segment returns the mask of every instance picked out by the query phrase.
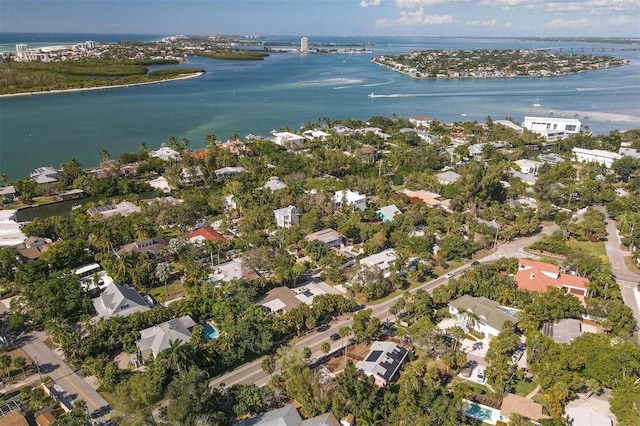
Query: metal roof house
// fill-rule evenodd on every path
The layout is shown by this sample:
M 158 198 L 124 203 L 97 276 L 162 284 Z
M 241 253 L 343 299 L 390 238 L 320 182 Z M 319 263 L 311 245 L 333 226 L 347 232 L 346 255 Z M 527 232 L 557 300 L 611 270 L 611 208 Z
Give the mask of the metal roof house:
M 374 341 L 366 358 L 356 364 L 356 368 L 364 374 L 368 376 L 373 376 L 377 386 L 383 387 L 393 380 L 404 364 L 407 359 L 408 351 L 392 342 L 380 341 Z

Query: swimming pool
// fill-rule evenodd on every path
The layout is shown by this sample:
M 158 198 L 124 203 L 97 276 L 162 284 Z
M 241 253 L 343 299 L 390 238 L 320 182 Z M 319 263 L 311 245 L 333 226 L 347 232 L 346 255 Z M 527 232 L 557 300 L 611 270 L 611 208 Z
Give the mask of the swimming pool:
M 211 340 L 219 338 L 219 334 L 218 330 L 208 323 L 205 323 L 203 326 L 204 331 L 204 335 L 207 340 Z
M 477 403 L 466 400 L 464 399 L 466 408 L 464 412 L 467 416 L 484 422 L 490 424 L 495 425 L 497 421 L 500 417 L 500 411 L 494 409 Z

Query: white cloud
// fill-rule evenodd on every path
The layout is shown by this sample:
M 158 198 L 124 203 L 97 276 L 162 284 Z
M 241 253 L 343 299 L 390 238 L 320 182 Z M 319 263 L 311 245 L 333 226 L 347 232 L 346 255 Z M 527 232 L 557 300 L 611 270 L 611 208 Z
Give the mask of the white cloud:
M 395 0 L 395 4 L 397 8 L 402 9 L 416 9 L 435 5 L 439 4 L 456 3 L 466 3 L 470 1 L 468 0 L 432 0 Z
M 619 15 L 621 16 L 616 16 L 608 19 L 606 24 L 618 26 L 619 25 L 627 25 L 631 24 L 638 25 L 638 17 L 628 16 L 630 15 Z
M 416 10 L 405 12 L 400 12 L 401 14 L 400 18 L 393 19 L 381 18 L 376 21 L 376 26 L 380 27 L 399 26 L 413 26 L 418 25 L 422 26 L 431 25 L 437 25 L 453 23 L 453 17 L 450 15 L 432 15 L 424 14 L 424 8 L 420 7 Z
M 580 28 L 585 27 L 589 25 L 589 21 L 585 18 L 570 20 L 560 19 L 556 19 L 549 22 L 545 27 L 553 29 L 576 28 Z
M 468 21 L 464 24 L 467 26 L 491 27 L 497 26 L 496 25 L 498 20 L 494 19 L 493 20 L 487 21 L 473 20 L 475 21 Z
M 380 5 L 381 1 L 382 0 L 361 0 L 359 4 L 361 8 L 366 8 L 372 6 L 376 6 Z

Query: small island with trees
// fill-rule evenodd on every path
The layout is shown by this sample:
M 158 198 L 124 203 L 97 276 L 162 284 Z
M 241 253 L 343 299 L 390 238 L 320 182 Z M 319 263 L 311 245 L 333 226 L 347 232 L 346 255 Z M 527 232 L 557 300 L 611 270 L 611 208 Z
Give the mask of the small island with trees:
M 599 56 L 579 54 L 569 54 L 558 52 L 551 53 L 547 50 L 482 50 L 438 50 L 418 51 L 407 54 L 388 56 L 380 56 L 372 58 L 372 62 L 417 79 L 456 78 L 496 78 L 519 77 L 545 77 L 560 76 L 620 66 L 628 64 L 628 60 L 607 56 Z

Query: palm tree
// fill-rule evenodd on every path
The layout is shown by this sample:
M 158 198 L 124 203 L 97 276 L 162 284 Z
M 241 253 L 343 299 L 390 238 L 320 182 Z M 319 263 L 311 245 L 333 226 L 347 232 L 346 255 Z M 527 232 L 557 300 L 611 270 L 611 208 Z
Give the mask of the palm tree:
M 105 149 L 102 149 L 100 153 L 100 157 L 102 162 L 106 162 L 110 157 L 110 156 L 109 152 Z
M 320 349 L 324 355 L 326 355 L 331 351 L 330 343 L 326 341 L 321 344 Z
M 347 358 L 348 344 L 346 347 L 344 343 L 344 338 L 349 336 L 353 333 L 351 328 L 347 326 L 343 326 L 338 329 L 338 333 L 343 340 L 343 345 L 345 353 L 345 363 Z
M 0 353 L 0 369 L 4 370 L 6 378 L 7 377 L 9 377 L 10 373 L 10 368 L 12 364 L 12 360 L 10 356 L 6 353 L 2 353 L 1 355 Z

